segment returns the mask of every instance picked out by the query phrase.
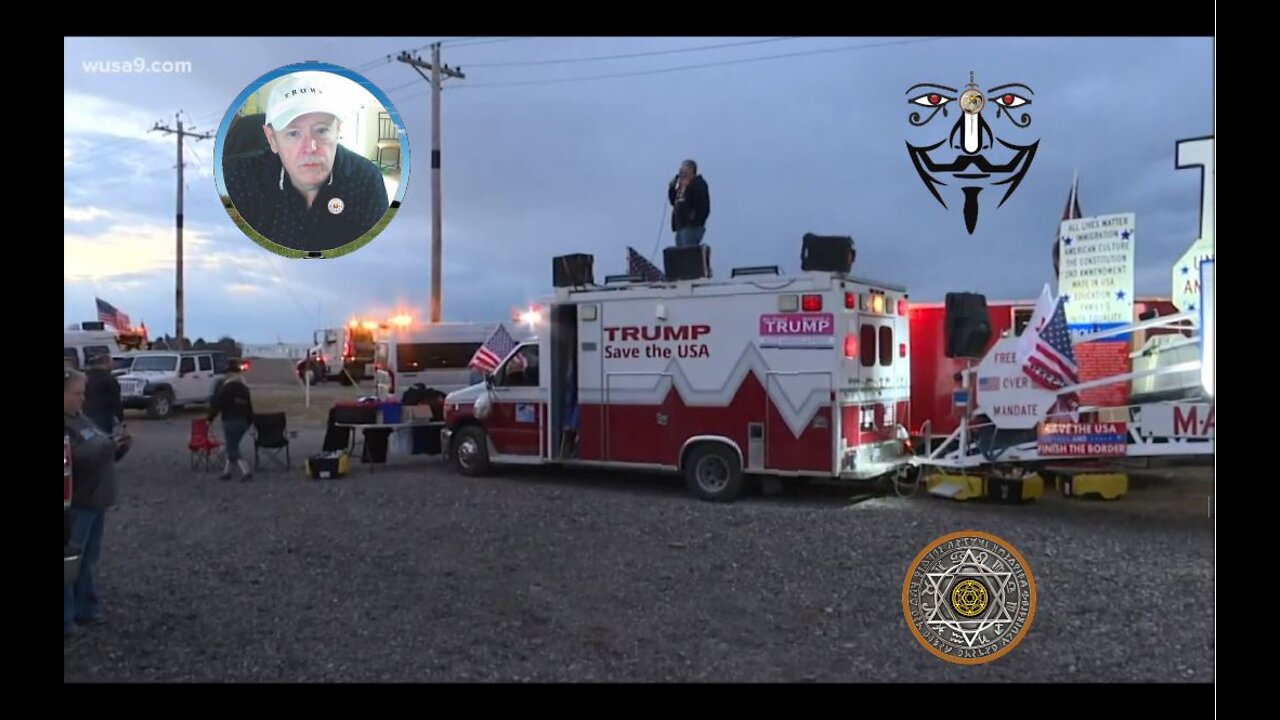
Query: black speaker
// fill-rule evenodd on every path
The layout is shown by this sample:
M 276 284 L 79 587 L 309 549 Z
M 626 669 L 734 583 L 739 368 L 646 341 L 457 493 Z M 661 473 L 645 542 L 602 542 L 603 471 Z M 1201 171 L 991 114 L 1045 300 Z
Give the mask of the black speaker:
M 992 334 L 985 296 L 973 293 L 948 293 L 946 297 L 944 326 L 945 354 L 947 358 L 981 358 L 985 353 Z
M 815 271 L 848 274 L 852 267 L 856 254 L 853 239 L 848 236 L 825 236 L 808 233 L 803 236 L 802 258 L 802 271 Z
M 710 260 L 710 248 L 706 245 L 700 244 L 695 246 L 683 247 L 670 246 L 664 249 L 664 272 L 666 280 L 693 280 L 711 277 Z
M 581 287 L 594 284 L 593 263 L 594 257 L 589 254 L 572 254 L 553 258 L 553 287 Z

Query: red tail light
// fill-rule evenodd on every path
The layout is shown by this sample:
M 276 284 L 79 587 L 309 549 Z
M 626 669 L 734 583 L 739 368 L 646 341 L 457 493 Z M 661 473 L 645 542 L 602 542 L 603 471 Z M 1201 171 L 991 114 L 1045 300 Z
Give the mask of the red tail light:
M 899 299 L 897 302 L 897 314 L 900 316 L 906 316 L 907 312 L 907 301 L 904 299 Z
M 907 358 L 907 345 L 904 343 L 900 343 L 899 348 L 899 354 L 900 358 Z
M 858 351 L 857 338 L 854 334 L 846 334 L 844 341 L 844 353 L 845 357 L 851 359 L 858 356 Z
M 801 297 L 801 309 L 805 312 L 818 312 L 822 310 L 822 295 L 808 294 Z
M 851 310 L 856 309 L 857 305 L 857 297 L 855 293 L 849 292 L 844 293 L 844 308 Z

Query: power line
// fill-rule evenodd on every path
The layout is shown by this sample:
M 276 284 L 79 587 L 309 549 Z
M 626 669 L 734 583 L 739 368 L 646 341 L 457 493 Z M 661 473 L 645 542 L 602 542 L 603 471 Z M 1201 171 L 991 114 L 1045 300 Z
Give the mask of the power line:
M 516 62 L 476 63 L 468 63 L 468 68 L 489 68 L 540 65 L 565 64 L 659 56 L 663 55 L 705 51 L 719 49 L 763 44 L 796 39 L 796 37 L 776 37 L 765 39 L 663 50 L 611 55 Z
M 122 147 L 130 143 L 147 142 L 149 138 L 143 137 L 125 137 L 100 145 L 94 146 L 85 154 L 74 154 L 71 158 L 64 162 L 64 166 L 91 162 L 109 156 Z
M 894 41 L 820 49 L 696 64 L 649 70 L 623 72 L 589 76 L 517 82 L 480 83 L 459 86 L 455 89 L 531 86 L 582 82 L 660 74 L 713 67 L 717 67 L 830 53 L 862 50 L 950 39 L 949 37 L 933 37 L 898 41 Z M 407 100 L 419 95 L 413 95 L 403 99 Z
M 516 37 L 476 37 L 470 38 L 448 39 L 443 40 L 441 44 L 449 44 L 452 49 L 498 43 L 530 39 L 530 37 L 524 36 Z

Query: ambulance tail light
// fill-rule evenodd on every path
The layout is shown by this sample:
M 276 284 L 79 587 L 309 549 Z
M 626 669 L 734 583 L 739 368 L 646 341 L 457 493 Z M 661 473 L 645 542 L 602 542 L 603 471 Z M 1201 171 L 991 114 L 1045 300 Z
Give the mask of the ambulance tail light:
M 883 295 L 874 295 L 872 298 L 872 311 L 877 314 L 882 314 L 885 309 L 884 307 L 885 299 Z
M 907 301 L 904 299 L 899 299 L 897 302 L 897 315 L 905 317 L 907 313 Z
M 819 312 L 823 309 L 822 295 L 812 294 L 801 295 L 801 308 L 803 312 Z
M 907 347 L 906 343 L 899 343 L 899 358 L 907 358 Z
M 778 295 L 778 306 L 779 312 L 796 312 L 799 308 L 799 299 L 797 295 Z
M 851 359 L 858 356 L 858 340 L 857 336 L 851 333 L 845 335 L 843 346 L 844 348 L 844 354 L 847 359 Z
M 844 307 L 849 310 L 854 310 L 857 306 L 857 297 L 856 293 L 850 292 L 846 292 L 844 295 Z

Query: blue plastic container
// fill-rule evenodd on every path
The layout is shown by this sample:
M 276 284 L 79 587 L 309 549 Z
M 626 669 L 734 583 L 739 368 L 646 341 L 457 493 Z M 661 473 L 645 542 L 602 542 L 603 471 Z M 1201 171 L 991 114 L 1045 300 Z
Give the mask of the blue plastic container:
M 387 424 L 394 424 L 402 422 L 402 406 L 400 402 L 396 401 L 391 401 L 378 404 L 381 417 L 381 422 Z

